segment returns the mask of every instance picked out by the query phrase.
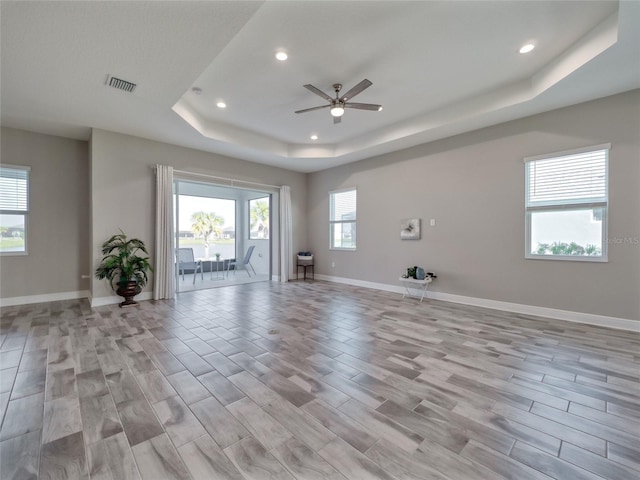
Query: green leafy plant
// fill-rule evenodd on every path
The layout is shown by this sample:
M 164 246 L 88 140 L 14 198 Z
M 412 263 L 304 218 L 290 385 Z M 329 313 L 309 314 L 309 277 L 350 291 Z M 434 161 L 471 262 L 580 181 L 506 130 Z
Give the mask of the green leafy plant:
M 590 256 L 599 255 L 600 253 L 600 249 L 598 249 L 595 245 L 591 244 L 587 244 L 585 251 L 586 255 Z
M 116 291 L 117 287 L 114 283 L 117 279 L 117 284 L 124 284 L 130 281 L 135 281 L 140 289 L 144 287 L 148 280 L 148 272 L 153 271 L 149 259 L 147 250 L 144 242 L 136 238 L 129 239 L 121 229 L 120 233 L 113 236 L 103 243 L 101 248 L 103 256 L 102 260 L 95 272 L 96 279 L 108 279 L 113 290 Z
M 591 244 L 589 244 L 585 247 L 573 242 L 569 243 L 561 242 L 553 242 L 552 244 L 540 243 L 536 249 L 536 254 L 541 255 L 554 255 L 577 256 L 594 256 L 601 255 L 601 249 Z
M 549 244 L 543 243 L 539 244 L 538 244 L 537 250 L 536 253 L 540 255 L 542 255 L 546 254 L 546 253 L 549 248 Z

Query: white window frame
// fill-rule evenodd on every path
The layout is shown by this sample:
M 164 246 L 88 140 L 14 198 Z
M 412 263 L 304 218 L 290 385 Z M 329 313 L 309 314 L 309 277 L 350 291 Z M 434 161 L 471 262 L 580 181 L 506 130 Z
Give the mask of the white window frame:
M 525 171 L 525 259 L 534 259 L 591 262 L 608 262 L 608 250 L 607 246 L 608 232 L 609 181 L 609 163 L 610 143 L 592 146 L 524 158 Z M 535 161 L 552 159 L 601 150 L 605 150 L 605 198 L 577 200 L 569 200 L 565 202 L 558 200 L 536 205 L 529 204 L 529 195 L 530 181 L 528 164 Z M 539 212 L 559 212 L 571 210 L 588 210 L 595 208 L 602 208 L 601 256 L 575 255 L 544 255 L 531 253 L 532 213 Z
M 16 209 L 0 209 L 0 214 L 7 215 L 15 215 L 24 217 L 24 251 L 14 252 L 9 251 L 5 252 L 0 251 L 0 256 L 24 256 L 28 255 L 28 216 L 30 208 L 30 173 L 31 169 L 29 166 L 6 164 L 1 162 L 0 167 L 4 168 L 24 171 L 27 173 L 26 178 L 26 210 Z
M 329 242 L 330 240 L 329 248 L 330 250 L 351 251 L 356 251 L 357 245 L 357 204 L 358 202 L 357 187 L 350 187 L 329 192 Z M 356 198 L 356 205 L 355 216 L 356 218 L 348 220 L 333 220 L 334 206 L 334 196 L 340 193 L 349 192 L 351 191 L 355 192 Z M 336 247 L 334 240 L 334 224 L 353 224 L 356 235 L 355 247 Z

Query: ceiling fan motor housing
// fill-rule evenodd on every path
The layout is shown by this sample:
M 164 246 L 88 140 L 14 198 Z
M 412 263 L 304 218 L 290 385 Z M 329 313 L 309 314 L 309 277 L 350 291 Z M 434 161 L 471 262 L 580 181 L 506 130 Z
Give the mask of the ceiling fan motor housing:
M 357 95 L 373 84 L 366 78 L 340 97 L 339 93 L 342 88 L 342 84 L 336 83 L 332 85 L 336 95 L 335 98 L 332 98 L 321 90 L 310 84 L 303 85 L 306 89 L 330 102 L 328 104 L 296 111 L 295 114 L 318 110 L 325 108 L 329 108 L 331 114 L 334 118 L 334 123 L 340 123 L 341 117 L 347 107 L 355 109 L 370 110 L 375 110 L 379 111 L 382 109 L 381 105 L 361 103 L 349 103 L 349 99 Z

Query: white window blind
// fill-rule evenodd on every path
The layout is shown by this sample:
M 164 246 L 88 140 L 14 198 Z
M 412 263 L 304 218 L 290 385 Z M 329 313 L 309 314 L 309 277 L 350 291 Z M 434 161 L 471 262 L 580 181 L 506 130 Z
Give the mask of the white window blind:
M 9 212 L 28 212 L 29 206 L 29 167 L 23 167 L 5 166 L 3 164 L 0 168 L 0 211 Z
M 606 204 L 608 195 L 607 184 L 608 147 L 596 150 L 553 157 L 527 161 L 526 166 L 527 182 L 526 203 L 527 207 L 539 207 L 561 205 L 591 204 L 596 205 Z
M 331 206 L 330 221 L 352 221 L 356 220 L 356 190 L 350 190 L 346 191 L 332 193 L 331 198 L 332 199 Z

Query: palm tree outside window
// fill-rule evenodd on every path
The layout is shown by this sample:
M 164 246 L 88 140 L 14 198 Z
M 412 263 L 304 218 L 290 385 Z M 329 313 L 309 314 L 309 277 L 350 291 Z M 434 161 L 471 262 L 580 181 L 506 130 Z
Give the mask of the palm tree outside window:
M 249 201 L 249 214 L 250 220 L 249 239 L 269 239 L 269 196 L 261 198 L 255 199 Z
M 205 258 L 209 258 L 209 246 L 212 239 L 221 238 L 223 232 L 222 227 L 224 224 L 224 218 L 218 215 L 214 212 L 205 212 L 201 211 L 193 213 L 191 217 L 192 225 L 191 229 L 196 236 L 204 238 L 203 239 L 205 250 Z

